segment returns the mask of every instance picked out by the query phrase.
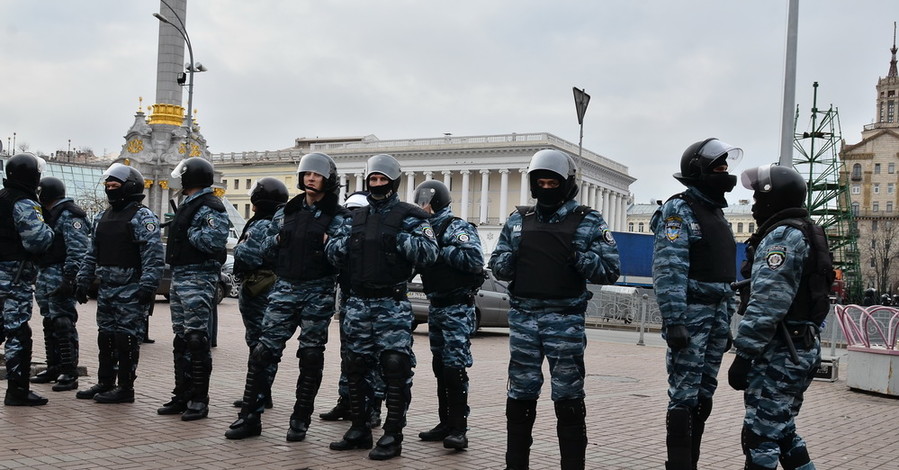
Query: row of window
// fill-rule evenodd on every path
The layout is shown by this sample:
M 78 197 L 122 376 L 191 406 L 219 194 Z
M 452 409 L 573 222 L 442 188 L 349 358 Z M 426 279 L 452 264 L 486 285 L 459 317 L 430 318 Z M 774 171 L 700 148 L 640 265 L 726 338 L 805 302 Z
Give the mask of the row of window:
M 854 181 L 858 181 L 862 179 L 862 165 L 858 163 L 855 163 L 852 168 L 851 179 Z M 895 162 L 890 162 L 887 166 L 887 174 L 894 174 L 896 170 Z M 874 163 L 873 174 L 877 175 L 881 173 L 881 163 Z
M 637 233 L 644 233 L 648 227 L 648 224 L 641 222 L 633 223 L 635 222 L 628 222 L 628 232 L 635 232 L 635 227 Z M 744 233 L 744 227 L 746 227 L 743 222 L 738 222 L 736 231 L 733 233 Z M 748 232 L 751 233 L 755 231 L 755 223 L 748 223 Z M 727 223 L 733 232 L 733 223 Z
M 853 184 L 851 187 L 851 194 L 856 195 L 861 194 L 861 184 Z M 881 183 L 872 183 L 872 190 L 873 194 L 881 194 Z M 895 194 L 895 183 L 887 183 L 887 194 Z
M 854 215 L 858 216 L 860 209 L 860 204 L 857 202 L 852 202 L 852 211 Z M 890 201 L 885 203 L 885 212 L 889 213 L 893 212 L 894 205 L 892 201 Z M 880 212 L 880 202 L 873 202 L 871 206 L 871 212 Z

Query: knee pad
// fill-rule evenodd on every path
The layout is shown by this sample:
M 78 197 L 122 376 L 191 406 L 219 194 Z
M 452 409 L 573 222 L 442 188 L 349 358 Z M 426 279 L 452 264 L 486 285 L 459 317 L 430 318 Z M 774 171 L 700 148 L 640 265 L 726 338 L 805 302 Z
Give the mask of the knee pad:
M 306 368 L 314 370 L 322 370 L 324 365 L 324 351 L 320 348 L 302 348 L 297 351 L 297 356 L 299 359 L 299 366 L 302 368 Z
M 666 422 L 667 434 L 670 436 L 689 436 L 692 431 L 692 420 L 693 414 L 692 410 L 684 406 L 678 405 L 668 410 L 666 417 Z
M 207 333 L 203 331 L 191 331 L 186 334 L 186 340 L 188 348 L 191 352 L 196 351 L 205 351 L 209 349 L 209 342 Z
M 260 366 L 263 368 L 271 364 L 273 355 L 270 350 L 261 344 L 257 344 L 253 349 L 250 354 L 249 358 L 249 362 Z
M 537 400 L 520 400 L 507 398 L 506 408 L 505 412 L 510 431 L 514 430 L 520 425 L 532 426 L 536 417 L 536 412 Z
M 42 321 L 42 325 L 45 331 L 50 330 L 52 330 L 54 326 L 54 319 L 48 317 L 44 317 Z
M 60 331 L 66 331 L 66 332 L 70 331 L 74 328 L 74 324 L 71 318 L 65 316 L 61 316 L 53 319 L 53 329 Z
M 362 376 L 368 368 L 367 363 L 364 356 L 351 352 L 347 351 L 344 361 L 344 368 L 347 376 Z
M 744 424 L 741 434 L 741 443 L 744 454 L 748 457 L 750 450 L 760 448 L 762 444 L 769 441 L 768 439 L 755 433 L 748 427 Z
M 32 331 L 28 322 L 23 322 L 18 328 L 12 329 L 6 329 L 5 331 L 7 338 L 28 339 L 32 338 Z M 0 320 L 2 320 L 1 316 Z
M 708 418 L 712 412 L 713 402 L 712 398 L 706 398 L 700 397 L 696 408 L 694 411 L 694 420 L 704 423 Z
M 386 379 L 404 379 L 411 376 L 411 362 L 410 358 L 407 354 L 396 351 L 389 350 L 382 353 L 380 359 L 382 373 Z
M 810 463 L 810 457 L 806 448 L 800 439 L 796 439 L 796 434 L 794 433 L 778 441 L 779 446 L 781 451 L 780 456 L 780 461 L 784 470 L 792 470 L 800 468 L 804 465 Z
M 557 419 L 560 424 L 575 423 L 583 423 L 586 416 L 586 409 L 583 399 L 571 399 L 569 400 L 562 400 L 554 402 L 554 406 Z

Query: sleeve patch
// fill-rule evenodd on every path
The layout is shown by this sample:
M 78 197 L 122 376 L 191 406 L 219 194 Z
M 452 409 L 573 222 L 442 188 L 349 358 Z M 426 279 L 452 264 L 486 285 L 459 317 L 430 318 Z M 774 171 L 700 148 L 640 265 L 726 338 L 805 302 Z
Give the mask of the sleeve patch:
M 769 269 L 776 270 L 782 266 L 785 262 L 787 253 L 786 246 L 779 245 L 769 247 L 765 255 L 765 260 Z
M 425 225 L 423 230 L 423 234 L 428 238 L 430 239 L 434 239 L 435 235 L 433 229 L 430 225 Z
M 216 226 L 216 222 L 215 217 L 211 216 L 207 217 L 207 225 L 211 228 L 215 228 Z
M 466 233 L 460 233 L 457 237 L 458 241 L 462 243 L 465 243 L 469 241 L 470 240 L 470 236 Z
M 602 235 L 604 242 L 610 245 L 615 245 L 615 241 L 612 233 L 610 230 L 606 229 L 607 230 L 603 230 L 603 234 Z
M 145 224 L 145 228 L 147 232 L 154 232 L 158 229 L 156 223 L 152 222 L 146 222 Z
M 665 231 L 665 235 L 668 240 L 672 242 L 676 240 L 680 237 L 683 225 L 683 221 L 680 217 L 672 216 L 665 219 L 664 224 Z
M 72 222 L 72 227 L 77 230 L 80 230 L 82 227 L 82 223 L 78 220 L 76 220 Z

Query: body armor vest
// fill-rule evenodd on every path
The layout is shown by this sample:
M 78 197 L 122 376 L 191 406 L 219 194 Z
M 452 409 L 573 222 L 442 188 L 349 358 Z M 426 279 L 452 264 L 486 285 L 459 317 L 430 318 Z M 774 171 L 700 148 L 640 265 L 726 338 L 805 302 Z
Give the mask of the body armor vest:
M 688 204 L 699 224 L 702 234 L 701 239 L 690 246 L 690 262 L 688 278 L 704 282 L 725 282 L 730 283 L 736 281 L 736 244 L 728 223 L 724 217 L 721 208 L 709 206 L 689 196 L 685 193 L 679 193 L 668 200 L 679 198 Z
M 64 262 L 66 258 L 66 246 L 65 237 L 58 231 L 50 248 L 40 259 L 39 266 L 46 267 L 55 264 Z M 73 216 L 83 218 L 87 214 L 70 200 L 58 204 L 51 208 L 46 215 L 45 221 L 55 232 L 60 217 L 65 210 L 69 211 Z
M 264 258 L 261 266 L 252 269 L 242 260 L 235 257 L 233 267 L 232 269 L 234 274 L 243 274 L 248 273 L 256 269 L 272 269 L 268 262 Z M 261 220 L 272 220 L 274 214 L 272 212 L 266 216 L 259 216 L 258 211 L 257 214 L 246 223 L 240 238 L 243 239 L 243 238 L 251 227 Z
M 358 210 L 353 213 L 348 255 L 352 278 L 350 282 L 353 287 L 366 289 L 391 287 L 405 282 L 411 277 L 414 267 L 413 263 L 405 259 L 397 249 L 397 233 L 401 230 L 403 221 L 409 214 L 426 220 L 428 214 L 418 207 L 404 202 L 399 202 L 387 214 L 369 213 L 369 210 Z
M 522 217 L 521 236 L 519 244 L 514 279 L 510 287 L 513 295 L 526 298 L 547 299 L 573 298 L 582 295 L 586 288 L 586 279 L 574 269 L 572 257 L 574 252 L 572 242 L 577 228 L 590 210 L 589 206 L 579 206 L 558 223 L 547 223 L 538 221 L 533 207 L 526 206 L 517 208 Z
M 16 202 L 28 198 L 27 194 L 19 190 L 11 188 L 5 188 L 0 191 L 0 261 L 11 261 L 24 260 L 26 257 L 26 253 L 22 243 L 22 240 L 15 225 L 13 215 L 13 208 Z
M 138 210 L 144 206 L 134 201 L 121 210 L 107 210 L 97 223 L 95 238 L 97 265 L 102 266 L 116 266 L 126 268 L 140 268 L 142 264 L 139 247 L 135 242 L 131 222 Z
M 451 266 L 444 261 L 439 259 L 436 263 L 430 266 L 418 269 L 421 275 L 423 290 L 426 294 L 435 293 L 447 293 L 459 288 L 478 289 L 484 280 L 484 275 L 483 271 L 478 273 L 469 272 L 460 270 Z M 435 228 L 435 236 L 439 248 L 443 249 L 442 240 L 443 234 L 451 223 L 455 220 L 463 220 L 457 217 L 453 217 L 446 219 L 442 225 Z
M 208 253 L 201 251 L 192 245 L 188 238 L 188 230 L 191 226 L 195 215 L 200 208 L 206 206 L 218 212 L 226 212 L 222 201 L 211 193 L 207 193 L 182 205 L 176 210 L 174 219 L 170 225 L 169 238 L 166 249 L 166 262 L 173 266 L 179 266 L 195 264 L 200 264 L 210 259 L 214 259 L 221 263 L 225 262 L 227 255 L 225 247 L 213 253 Z
M 286 207 L 284 223 L 279 234 L 280 242 L 274 272 L 280 277 L 303 280 L 313 280 L 336 274 L 337 270 L 326 261 L 324 251 L 324 236 L 333 219 L 333 215 L 322 212 L 319 217 L 314 217 L 314 211 L 302 209 L 288 212 Z

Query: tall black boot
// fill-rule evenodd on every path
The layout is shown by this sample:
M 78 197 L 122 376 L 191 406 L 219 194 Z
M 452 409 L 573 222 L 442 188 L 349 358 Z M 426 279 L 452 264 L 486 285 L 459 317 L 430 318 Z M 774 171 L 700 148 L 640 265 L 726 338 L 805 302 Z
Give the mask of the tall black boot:
M 562 470 L 583 470 L 585 466 L 585 454 L 587 443 L 586 427 L 585 423 L 586 411 L 584 400 L 580 399 L 561 400 L 554 403 L 557 420 L 557 435 L 559 442 Z
M 469 413 L 468 400 L 468 376 L 465 368 L 444 368 L 444 379 L 446 386 L 447 402 L 448 434 L 443 440 L 444 447 L 459 450 L 468 448 L 467 429 L 467 418 Z
M 30 367 L 32 356 L 31 328 L 25 323 L 17 329 L 5 331 L 8 337 L 17 339 L 23 347 L 21 351 L 13 357 L 6 357 L 6 364 L 8 385 L 4 402 L 5 406 L 38 406 L 47 404 L 48 400 L 29 389 Z
M 692 430 L 693 412 L 688 408 L 681 406 L 676 406 L 668 410 L 666 420 L 667 435 L 666 440 L 668 459 L 666 463 L 666 470 L 692 470 L 693 466 L 692 449 L 693 444 L 692 439 Z
M 47 368 L 29 379 L 31 383 L 48 383 L 55 382 L 59 374 L 58 366 L 59 360 L 59 353 L 57 345 L 57 336 L 54 329 L 55 323 L 53 319 L 44 317 L 42 321 L 46 354 Z
M 532 431 L 536 416 L 537 400 L 520 400 L 507 398 L 506 410 L 507 426 L 507 448 L 505 456 L 507 470 L 527 470 L 529 466 L 529 457 L 530 447 L 533 441 L 532 436 Z
M 403 438 L 402 431 L 406 423 L 406 414 L 411 398 L 411 385 L 409 381 L 411 374 L 411 358 L 406 354 L 396 351 L 386 351 L 381 355 L 380 363 L 386 386 L 386 393 L 385 400 L 387 412 L 383 427 L 384 433 L 370 453 L 369 458 L 373 460 L 387 460 L 401 455 Z
M 711 397 L 699 397 L 698 406 L 693 411 L 693 416 L 691 432 L 691 446 L 692 470 L 696 469 L 698 465 L 702 437 L 704 432 L 705 424 L 711 413 L 713 405 L 713 401 Z
M 448 420 L 448 411 L 447 390 L 445 376 L 445 372 L 442 358 L 436 355 L 432 359 L 432 367 L 437 383 L 438 414 L 439 420 L 438 424 L 428 431 L 419 432 L 419 438 L 424 441 L 441 441 L 448 436 L 450 432 L 450 428 Z
M 226 439 L 238 440 L 261 435 L 262 426 L 261 415 L 264 411 L 264 395 L 269 391 L 274 379 L 274 375 L 267 373 L 274 369 L 270 367 L 273 357 L 269 350 L 260 344 L 257 344 L 250 354 L 248 361 L 248 367 L 243 397 L 240 401 L 243 405 L 236 421 L 231 424 L 225 434 Z
M 96 394 L 108 391 L 114 388 L 115 384 L 115 370 L 117 357 L 115 342 L 115 337 L 114 333 L 108 332 L 100 332 L 98 335 L 98 356 L 97 383 L 88 389 L 82 390 L 76 393 L 76 398 L 81 399 L 93 399 Z
M 206 331 L 192 331 L 187 334 L 188 346 L 190 354 L 190 365 L 191 387 L 186 409 L 180 418 L 184 421 L 189 421 L 202 419 L 208 417 L 208 404 L 209 398 L 208 394 L 209 384 L 212 367 L 212 360 L 209 340 Z
M 337 404 L 329 411 L 319 415 L 320 419 L 327 421 L 335 421 L 347 419 L 349 418 L 349 401 L 348 397 L 340 396 L 339 395 Z
M 321 385 L 324 362 L 323 348 L 301 348 L 297 354 L 299 361 L 300 373 L 297 383 L 295 407 L 289 421 L 289 429 L 285 440 L 295 442 L 304 440 L 311 421 L 311 416 L 314 410 L 314 401 Z
M 115 337 L 118 356 L 118 386 L 109 391 L 100 393 L 94 396 L 94 400 L 98 403 L 134 403 L 134 389 L 133 385 L 136 378 L 136 371 L 139 360 L 139 349 L 140 345 L 139 340 L 136 336 L 129 335 L 122 333 L 117 333 Z
M 52 387 L 52 391 L 67 391 L 77 389 L 78 385 L 77 360 L 77 347 L 75 343 L 76 332 L 74 323 L 72 319 L 68 317 L 59 317 L 54 320 L 54 333 L 58 351 L 59 361 L 58 365 L 59 373 L 56 384 Z
M 332 442 L 329 446 L 330 449 L 340 451 L 358 449 L 370 449 L 373 445 L 372 432 L 367 423 L 369 414 L 367 405 L 371 391 L 364 375 L 367 370 L 367 364 L 364 357 L 348 352 L 343 361 L 347 378 L 349 415 L 352 422 L 350 429 L 344 434 L 341 440 Z
M 189 371 L 190 365 L 188 361 L 187 346 L 187 340 L 182 336 L 175 335 L 173 339 L 173 353 L 174 375 L 175 386 L 172 392 L 172 397 L 170 401 L 166 403 L 161 407 L 156 410 L 159 415 L 171 415 L 183 413 L 186 409 L 190 389 L 189 376 Z

